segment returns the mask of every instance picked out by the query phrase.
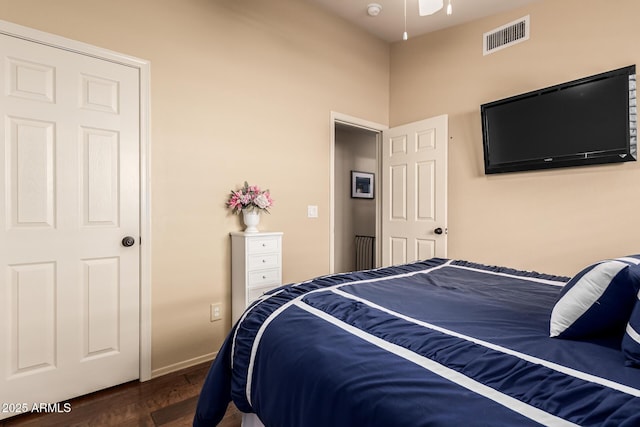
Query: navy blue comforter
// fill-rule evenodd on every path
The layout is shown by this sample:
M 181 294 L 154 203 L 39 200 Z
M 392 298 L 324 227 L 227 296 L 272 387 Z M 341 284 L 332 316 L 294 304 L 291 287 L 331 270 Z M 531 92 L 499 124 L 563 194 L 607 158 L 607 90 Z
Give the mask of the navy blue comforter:
M 507 426 L 556 425 L 640 426 L 640 370 L 625 366 L 618 336 L 589 341 L 572 341 L 549 338 L 549 316 L 566 278 L 436 258 L 427 261 L 367 271 L 333 275 L 279 288 L 254 303 L 234 327 L 214 361 L 200 395 L 194 426 L 211 426 L 220 421 L 231 399 L 242 412 L 255 412 L 267 427 L 442 426 Z

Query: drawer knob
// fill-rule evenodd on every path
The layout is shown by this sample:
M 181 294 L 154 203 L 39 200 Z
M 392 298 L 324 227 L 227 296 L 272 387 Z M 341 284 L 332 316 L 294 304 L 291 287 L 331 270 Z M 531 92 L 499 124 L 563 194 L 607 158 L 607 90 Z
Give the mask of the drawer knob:
M 261 261 L 264 263 L 266 263 L 266 260 L 264 259 Z
M 265 247 L 266 247 L 266 243 L 263 243 L 262 246 Z
M 265 279 L 268 277 L 264 275 L 263 274 L 262 278 Z

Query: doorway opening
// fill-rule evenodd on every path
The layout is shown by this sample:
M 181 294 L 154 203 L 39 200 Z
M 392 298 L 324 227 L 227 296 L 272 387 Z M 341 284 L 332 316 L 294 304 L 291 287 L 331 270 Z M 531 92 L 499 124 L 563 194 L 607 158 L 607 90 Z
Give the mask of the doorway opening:
M 333 113 L 331 124 L 332 128 L 331 155 L 331 214 L 330 271 L 335 273 L 374 268 L 380 265 L 379 238 L 380 234 L 381 178 L 380 152 L 381 134 L 386 126 L 347 116 Z M 367 176 L 367 184 L 371 186 L 369 198 L 352 189 L 353 172 L 358 172 Z

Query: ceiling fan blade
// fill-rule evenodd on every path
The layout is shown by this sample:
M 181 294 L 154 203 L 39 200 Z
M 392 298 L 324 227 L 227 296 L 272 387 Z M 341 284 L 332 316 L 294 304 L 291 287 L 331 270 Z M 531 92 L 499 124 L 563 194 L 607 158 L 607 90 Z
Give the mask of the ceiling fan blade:
M 436 12 L 443 8 L 443 0 L 419 0 L 419 15 L 424 16 L 431 15 Z

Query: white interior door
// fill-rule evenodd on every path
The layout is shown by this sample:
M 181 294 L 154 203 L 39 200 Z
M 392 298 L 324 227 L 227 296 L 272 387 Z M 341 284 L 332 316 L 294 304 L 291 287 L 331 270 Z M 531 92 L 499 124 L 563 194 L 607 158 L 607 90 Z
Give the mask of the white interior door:
M 406 263 L 433 257 L 447 257 L 447 160 L 448 116 L 443 115 L 389 129 L 383 132 L 382 159 L 382 192 L 383 196 L 382 217 L 382 261 L 385 266 Z
M 5 35 L 0 35 L 2 101 L 0 107 L 0 240 L 0 402 L 27 404 L 59 401 L 131 380 L 139 377 L 139 226 L 139 150 L 140 138 L 139 69 Z M 135 244 L 129 248 L 120 244 L 124 236 L 134 236 Z M 0 419 L 15 414 L 3 411 Z

